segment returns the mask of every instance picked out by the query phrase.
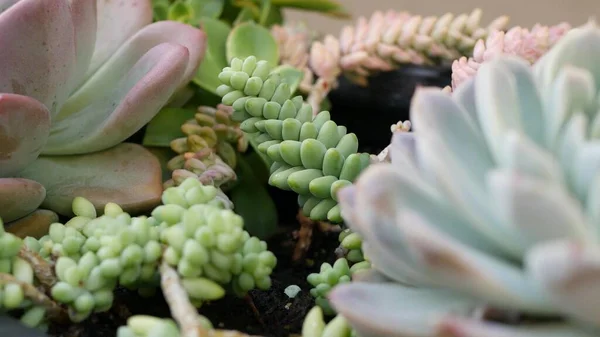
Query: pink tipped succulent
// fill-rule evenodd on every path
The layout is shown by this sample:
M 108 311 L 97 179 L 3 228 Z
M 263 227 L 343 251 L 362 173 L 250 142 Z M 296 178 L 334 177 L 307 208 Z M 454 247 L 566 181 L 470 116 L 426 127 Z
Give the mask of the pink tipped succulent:
M 482 39 L 478 40 L 473 51 L 473 56 L 469 58 L 463 56 L 452 63 L 452 90 L 467 80 L 474 77 L 481 64 L 503 54 L 514 55 L 522 58 L 533 64 L 554 46 L 572 27 L 567 23 L 560 23 L 560 24 L 548 27 L 537 24 L 530 30 L 520 27 L 514 27 L 506 32 L 502 31 L 496 31 L 491 33 L 485 41 Z
M 376 12 L 368 19 L 363 17 L 359 18 L 355 26 L 346 26 L 342 31 L 340 37 L 341 56 L 339 61 L 339 65 L 345 74 L 354 82 L 361 85 L 367 85 L 367 78 L 375 72 L 390 71 L 405 63 L 422 64 L 431 64 L 438 60 L 453 60 L 463 55 L 470 55 L 477 39 L 488 37 L 489 32 L 504 28 L 508 22 L 508 17 L 504 16 L 498 17 L 485 27 L 480 26 L 482 12 L 479 8 L 468 14 L 464 13 L 459 15 L 448 13 L 440 17 L 424 17 L 406 12 L 389 11 L 385 12 Z
M 180 23 L 168 21 L 152 23 L 152 2 L 147 0 L 0 0 L 0 217 L 5 221 L 17 220 L 32 213 L 41 206 L 62 214 L 69 214 L 71 202 L 75 196 L 85 197 L 99 207 L 112 200 L 132 212 L 141 211 L 159 202 L 161 193 L 160 168 L 157 160 L 141 146 L 121 143 L 149 122 L 174 93 L 190 81 L 203 57 L 205 48 L 205 35 L 202 31 Z

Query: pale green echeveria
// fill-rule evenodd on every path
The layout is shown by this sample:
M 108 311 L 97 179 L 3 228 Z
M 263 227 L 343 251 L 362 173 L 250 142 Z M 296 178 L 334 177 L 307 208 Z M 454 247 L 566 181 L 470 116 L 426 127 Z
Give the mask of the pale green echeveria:
M 121 143 L 149 122 L 176 91 L 191 80 L 204 54 L 205 36 L 202 31 L 180 23 L 168 21 L 153 23 L 151 0 L 113 1 L 101 0 L 0 0 L 0 216 L 5 222 L 22 218 L 41 206 L 60 213 L 70 214 L 69 204 L 75 196 L 85 197 L 99 207 L 110 201 L 118 203 L 130 212 L 142 211 L 159 203 L 161 194 L 160 167 L 158 161 L 141 146 Z
M 600 334 L 600 164 L 600 30 L 593 22 L 571 31 L 532 68 L 522 59 L 503 57 L 482 66 L 475 78 L 450 95 L 433 88 L 419 89 L 413 100 L 410 113 L 415 132 L 395 134 L 391 148 L 391 162 L 374 165 L 363 173 L 354 185 L 338 192 L 342 215 L 350 228 L 362 236 L 364 250 L 376 270 L 387 278 L 388 282 L 355 282 L 334 287 L 329 297 L 331 304 L 364 336 L 460 336 L 465 337 L 596 336 Z M 536 317 L 559 317 L 565 320 L 515 325 L 491 323 L 472 314 L 482 307 L 514 311 Z

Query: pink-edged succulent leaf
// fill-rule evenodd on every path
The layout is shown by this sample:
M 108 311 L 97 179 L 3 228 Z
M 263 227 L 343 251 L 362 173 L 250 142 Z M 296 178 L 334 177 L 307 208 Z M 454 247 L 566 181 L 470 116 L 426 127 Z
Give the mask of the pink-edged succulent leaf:
M 190 26 L 174 22 L 158 22 L 146 27 L 128 41 L 67 101 L 54 123 L 48 145 L 44 150 L 44 154 L 77 154 L 106 149 L 125 140 L 153 118 L 162 106 L 167 103 L 174 91 L 189 83 L 204 56 L 206 37 L 205 33 Z
M 51 224 L 59 221 L 59 218 L 57 214 L 51 211 L 42 209 L 38 209 L 24 217 L 9 223 L 5 224 L 6 231 L 15 235 L 20 238 L 31 237 L 38 239 L 47 234 L 48 234 L 49 230 Z
M 96 206 L 99 212 L 107 202 L 114 202 L 120 205 L 125 211 L 135 214 L 147 211 L 159 204 L 162 191 L 161 170 L 159 161 L 147 150 L 138 144 L 123 143 L 107 150 L 84 155 L 41 157 L 23 171 L 19 175 L 38 181 L 46 187 L 47 195 L 41 207 L 49 209 L 66 216 L 72 215 L 71 203 L 75 197 L 80 196 L 89 200 Z
M 0 14 L 0 79 L 0 93 L 13 93 L 33 97 L 45 105 L 52 113 L 65 101 L 69 93 L 66 84 L 75 66 L 75 48 L 74 29 L 69 5 L 66 0 L 21 0 Z
M 68 85 L 69 95 L 76 88 L 83 83 L 93 55 L 96 41 L 97 23 L 97 0 L 69 0 L 73 23 L 75 30 L 75 48 L 76 65 L 74 71 L 71 76 Z
M 94 52 L 87 72 L 85 77 L 88 78 L 94 74 L 100 67 L 104 63 L 130 38 L 145 26 L 149 25 L 152 21 L 152 4 L 150 0 L 95 0 L 97 3 L 97 29 Z
M 169 99 L 181 82 L 188 62 L 188 52 L 186 48 L 179 45 L 164 43 L 153 48 L 136 62 L 132 60 L 126 64 L 106 68 L 105 72 L 99 72 L 64 105 L 71 112 L 63 119 L 55 121 L 52 125 L 49 140 L 42 153 L 49 155 L 80 154 L 103 150 L 122 142 L 137 131 L 152 119 Z
M 9 222 L 24 217 L 37 209 L 43 201 L 46 195 L 46 191 L 43 185 L 35 181 L 26 179 L 12 178 L 0 178 L 0 217 L 5 222 Z
M 39 155 L 48 138 L 50 127 L 50 115 L 47 109 L 39 102 L 32 98 L 24 96 L 12 94 L 0 94 L 0 177 L 5 177 L 13 175 L 35 160 Z

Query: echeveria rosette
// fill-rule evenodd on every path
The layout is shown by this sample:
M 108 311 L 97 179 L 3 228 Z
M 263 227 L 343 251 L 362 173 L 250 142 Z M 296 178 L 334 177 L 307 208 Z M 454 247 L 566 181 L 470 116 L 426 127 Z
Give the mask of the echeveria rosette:
M 394 134 L 391 163 L 372 164 L 353 185 L 338 192 L 343 216 L 349 227 L 363 237 L 363 248 L 374 268 L 387 278 L 387 282 L 357 282 L 338 286 L 330 292 L 329 300 L 362 336 L 459 336 L 463 337 L 548 336 L 597 336 L 600 331 L 598 318 L 600 245 L 598 241 L 600 179 L 598 141 L 600 62 L 600 30 L 593 21 L 568 33 L 532 67 L 527 61 L 513 56 L 501 56 L 482 65 L 474 78 L 459 86 L 452 95 L 433 89 L 419 89 L 410 109 L 415 132 Z M 564 320 L 531 322 L 515 325 L 493 323 L 475 318 L 474 309 L 482 306 L 512 310 L 532 316 L 560 317 Z
M 205 36 L 201 30 L 176 22 L 152 22 L 151 0 L 114 1 L 102 0 L 2 0 L 0 5 L 0 93 L 0 215 L 6 221 L 13 221 L 29 214 L 40 206 L 61 213 L 69 213 L 71 200 L 77 195 L 84 196 L 100 208 L 109 201 L 117 202 L 130 211 L 136 212 L 155 206 L 160 198 L 161 188 L 159 163 L 152 155 L 140 146 L 121 143 L 147 123 L 171 97 L 173 93 L 191 80 L 204 54 Z
M 290 86 L 278 72 L 272 70 L 267 61 L 258 61 L 253 55 L 243 60 L 236 58 L 232 59 L 231 66 L 224 69 L 219 76 L 223 84 L 217 90 L 222 97 L 222 103 L 233 107 L 233 119 L 241 122 L 240 126 L 243 131 L 249 134 L 258 145 L 258 150 L 265 154 L 273 161 L 269 184 L 284 190 L 292 190 L 299 194 L 299 203 L 306 215 L 315 220 L 341 221 L 336 193 L 339 188 L 349 185 L 362 170 L 370 164 L 370 155 L 366 153 L 357 153 L 358 141 L 355 134 L 347 133 L 347 129 L 333 122 L 328 111 L 322 111 L 314 117 L 311 106 L 303 101 L 302 96 L 292 97 Z

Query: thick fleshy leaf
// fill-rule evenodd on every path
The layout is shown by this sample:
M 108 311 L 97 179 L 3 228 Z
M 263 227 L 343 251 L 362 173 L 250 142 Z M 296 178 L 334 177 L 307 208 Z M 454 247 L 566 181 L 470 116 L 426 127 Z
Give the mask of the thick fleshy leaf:
M 493 157 L 497 159 L 499 155 L 501 144 L 504 134 L 509 128 L 518 131 L 523 131 L 523 127 L 521 117 L 527 111 L 521 111 L 519 104 L 518 90 L 517 83 L 519 80 L 506 64 L 506 60 L 498 58 L 483 64 L 478 71 L 476 82 L 476 94 L 475 99 L 477 107 L 478 117 L 482 130 Z
M 6 223 L 21 218 L 34 211 L 41 205 L 46 195 L 46 190 L 41 184 L 35 181 L 27 179 L 11 178 L 0 178 L 0 218 Z
M 496 306 L 521 310 L 540 314 L 555 313 L 556 309 L 551 306 L 545 295 L 537 285 L 525 276 L 524 272 L 517 266 L 511 264 L 507 261 L 483 254 L 466 246 L 437 230 L 419 214 L 407 208 L 399 214 L 397 224 L 404 237 L 405 249 L 410 252 L 411 258 L 430 279 L 435 281 L 438 286 L 458 291 L 468 296 L 476 297 Z
M 220 0 L 186 0 L 186 3 L 193 9 L 195 18 L 200 18 L 207 17 L 214 18 L 218 18 L 223 11 L 224 3 L 226 1 Z M 194 24 L 198 23 L 197 19 Z
M 546 324 L 542 323 L 534 324 L 527 324 L 515 326 L 504 325 L 488 322 L 460 317 L 453 316 L 442 319 L 438 325 L 438 331 L 436 337 L 593 337 L 598 335 L 590 331 L 585 331 L 578 327 L 567 323 L 554 323 Z
M 496 210 L 504 224 L 518 230 L 531 246 L 546 241 L 550 241 L 555 239 L 568 238 L 579 241 L 597 242 L 594 233 L 587 223 L 581 206 L 577 200 L 571 196 L 570 191 L 566 190 L 561 185 L 549 184 L 546 180 L 512 171 L 495 170 L 488 177 L 490 194 L 492 198 L 491 202 L 496 206 Z
M 162 44 L 175 44 L 185 47 L 189 55 L 184 74 L 180 79 L 179 89 L 188 83 L 194 75 L 196 70 L 204 55 L 206 44 L 206 35 L 201 31 L 193 27 L 176 22 L 163 21 L 154 23 L 145 27 L 128 40 L 110 58 L 84 85 L 71 95 L 57 117 L 58 121 L 78 112 L 96 100 L 106 101 L 106 98 L 100 97 L 102 92 L 111 98 L 111 90 L 135 64 L 154 48 Z M 163 77 L 173 79 L 164 73 Z
M 291 93 L 295 93 L 299 85 L 304 77 L 304 72 L 294 67 L 287 65 L 282 65 L 274 69 L 274 73 L 275 72 L 279 73 L 282 77 L 283 81 L 285 81 L 289 86 Z
M 153 14 L 152 9 L 152 1 L 148 0 L 97 0 L 97 30 L 94 51 L 91 62 L 85 77 L 88 78 L 98 70 L 102 64 L 108 60 L 126 41 L 144 27 L 151 23 Z
M 193 81 L 202 88 L 216 95 L 216 89 L 223 83 L 219 80 L 218 76 L 222 69 L 228 66 L 226 55 L 226 45 L 227 37 L 231 30 L 230 26 L 221 20 L 210 18 L 202 18 L 200 26 L 207 36 L 207 41 L 206 52 L 203 60 L 194 77 Z
M 502 255 L 520 259 L 526 248 L 524 242 L 517 232 L 499 223 L 484 185 L 477 184 L 463 168 L 463 164 L 457 159 L 436 133 L 420 134 L 417 129 L 417 149 L 419 161 L 430 184 L 437 187 L 438 192 L 442 194 L 445 200 L 458 215 L 473 229 L 503 251 Z
M 75 35 L 75 54 L 76 64 L 67 86 L 70 95 L 76 87 L 82 84 L 86 73 L 89 67 L 94 50 L 96 40 L 97 24 L 97 0 L 69 0 L 70 3 Z
M 232 30 L 227 39 L 226 48 L 227 62 L 229 62 L 234 58 L 239 58 L 243 59 L 250 56 L 255 56 L 258 60 L 262 60 L 266 61 L 274 67 L 278 65 L 280 52 L 278 45 L 273 36 L 267 28 L 259 25 L 253 21 L 248 21 L 235 26 Z
M 595 87 L 594 79 L 588 71 L 568 66 L 561 70 L 552 84 L 552 96 L 547 98 L 545 101 L 550 103 L 545 110 L 547 122 L 545 131 L 546 142 L 550 148 L 556 147 L 559 134 L 564 132 L 563 127 L 575 113 L 584 113 L 587 111 L 593 111 L 593 106 L 597 91 Z
M 109 202 L 117 203 L 126 211 L 132 213 L 138 213 L 150 210 L 159 204 L 162 191 L 161 172 L 160 163 L 151 153 L 138 144 L 124 143 L 110 149 L 85 155 L 41 157 L 19 175 L 33 179 L 44 185 L 47 191 L 47 195 L 42 207 L 46 208 L 67 216 L 72 214 L 71 205 L 73 199 L 78 196 L 84 197 L 92 202 L 99 211 Z
M 485 182 L 485 173 L 494 166 L 494 161 L 486 145 L 486 141 L 481 131 L 465 110 L 453 101 L 451 97 L 438 89 L 427 88 L 418 90 L 412 102 L 411 109 L 411 118 L 416 134 L 429 133 L 437 134 L 457 159 L 458 163 L 462 164 L 462 169 L 468 173 L 471 179 L 480 184 Z
M 164 43 L 153 48 L 133 65 L 122 65 L 109 69 L 105 72 L 100 71 L 75 95 L 67 103 L 64 108 L 74 112 L 63 119 L 53 122 L 48 142 L 43 151 L 44 155 L 80 154 L 103 150 L 122 142 L 140 129 L 152 119 L 180 85 L 188 62 L 188 52 L 186 48 L 179 45 Z M 121 77 L 112 81 L 115 76 Z
M 6 226 L 6 231 L 15 235 L 21 238 L 24 238 L 29 236 L 38 239 L 47 234 L 48 234 L 49 230 L 51 224 L 59 221 L 59 218 L 57 214 L 48 210 L 39 209 L 24 217 L 4 225 Z
M 544 179 L 548 184 L 561 185 L 565 183 L 561 166 L 552 153 L 539 146 L 526 136 L 513 130 L 509 130 L 505 134 L 500 150 L 498 166 L 502 168 L 533 176 L 539 179 Z
M 423 289 L 406 287 L 396 283 L 384 283 L 380 284 L 372 283 L 355 282 L 347 284 L 342 284 L 333 288 L 328 297 L 335 310 L 345 318 L 358 333 L 361 337 L 435 337 L 436 321 L 443 315 L 451 313 L 458 315 L 469 315 L 474 308 L 475 303 L 466 298 L 442 291 L 427 288 Z
M 0 93 L 12 93 L 31 97 L 41 102 L 53 113 L 58 109 L 67 98 L 69 94 L 67 84 L 75 66 L 75 40 L 74 29 L 70 9 L 67 0 L 21 0 L 0 15 L 0 75 Z
M 552 86 L 559 73 L 566 67 L 572 66 L 580 68 L 587 69 L 594 77 L 594 83 L 600 83 L 600 63 L 596 61 L 600 55 L 600 31 L 597 25 L 594 21 L 590 20 L 587 24 L 577 28 L 572 29 L 561 38 L 533 67 L 536 79 L 540 90 L 544 96 L 544 101 L 551 102 L 551 98 L 554 94 Z M 546 109 L 551 108 L 546 105 Z
M 0 94 L 0 177 L 6 177 L 15 174 L 22 169 L 35 160 L 39 155 L 48 138 L 50 127 L 50 113 L 41 103 L 32 98 L 13 94 Z
M 600 326 L 600 246 L 594 245 L 586 245 L 579 242 L 563 240 L 546 243 L 535 247 L 526 256 L 526 267 L 532 279 L 542 286 L 557 308 L 579 320 L 587 321 L 595 326 Z

